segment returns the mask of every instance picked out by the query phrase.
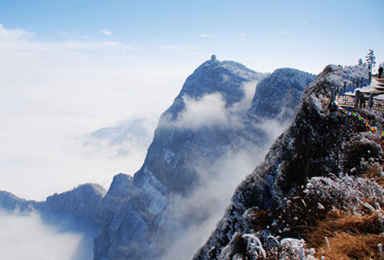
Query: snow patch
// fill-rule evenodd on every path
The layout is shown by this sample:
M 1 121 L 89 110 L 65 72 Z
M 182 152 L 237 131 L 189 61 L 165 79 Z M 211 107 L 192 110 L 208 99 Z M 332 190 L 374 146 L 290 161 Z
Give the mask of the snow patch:
M 166 205 L 168 200 L 167 199 L 166 197 L 162 195 L 160 191 L 156 192 L 152 201 L 148 209 L 149 211 L 150 212 L 155 215 L 159 213 L 159 212 L 163 210 Z
M 168 165 L 171 162 L 175 155 L 176 154 L 168 149 L 165 149 L 164 147 L 164 159 Z

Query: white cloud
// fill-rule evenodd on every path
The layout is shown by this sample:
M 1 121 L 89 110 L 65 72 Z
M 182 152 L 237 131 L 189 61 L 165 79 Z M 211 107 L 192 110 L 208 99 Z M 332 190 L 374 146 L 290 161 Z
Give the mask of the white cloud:
M 148 126 L 148 120 L 144 118 L 140 118 L 138 119 L 131 120 L 122 123 L 116 126 L 104 128 L 98 130 L 85 137 L 84 140 L 85 148 L 91 153 L 96 153 L 100 154 L 104 157 L 112 159 L 121 157 L 125 157 L 136 154 L 141 151 L 141 155 L 145 154 L 146 150 L 149 146 L 152 139 L 152 135 L 148 133 L 152 126 Z
M 29 36 L 33 36 L 34 34 L 23 30 L 17 29 L 8 29 L 4 28 L 2 24 L 0 24 L 0 39 L 11 40 L 15 40 L 24 37 Z
M 199 36 L 204 37 L 214 37 L 214 35 L 210 34 L 202 34 Z
M 103 139 L 94 141 L 92 146 L 84 146 L 84 137 L 101 128 L 119 125 L 123 122 L 141 118 L 146 118 L 145 128 L 151 139 L 160 114 L 169 107 L 190 72 L 191 66 L 171 67 L 163 62 L 136 52 L 132 53 L 136 48 L 128 45 L 107 44 L 85 40 L 69 40 L 58 42 L 46 42 L 30 41 L 22 36 L 29 32 L 21 32 L 13 36 L 12 41 L 0 37 L 0 69 L 2 73 L 0 80 L 0 157 L 0 190 L 6 190 L 26 199 L 43 200 L 52 193 L 66 191 L 83 183 L 94 182 L 108 188 L 114 175 L 120 173 L 134 174 L 140 167 L 144 160 L 148 143 L 147 139 L 130 139 L 120 146 L 112 146 Z
M 238 184 L 249 174 L 253 171 L 258 164 L 262 162 L 270 146 L 275 139 L 286 127 L 274 121 L 269 121 L 262 125 L 258 126 L 267 132 L 272 130 L 264 148 L 255 146 L 234 152 L 230 151 L 212 165 L 203 169 L 196 169 L 200 176 L 203 184 L 189 197 L 176 199 L 173 208 L 181 216 L 187 216 L 199 212 L 207 218 L 196 225 L 190 226 L 187 231 L 180 235 L 170 248 L 163 258 L 168 260 L 187 259 L 191 257 L 197 249 L 203 246 L 222 217 Z
M 174 123 L 177 127 L 196 130 L 202 127 L 208 127 L 208 128 L 216 126 L 231 127 L 241 126 L 241 117 L 248 108 L 252 101 L 253 96 L 255 92 L 255 87 L 258 81 L 254 81 L 243 84 L 241 87 L 244 92 L 244 98 L 239 102 L 235 103 L 230 107 L 226 107 L 226 103 L 221 93 L 208 94 L 197 100 L 188 96 L 188 95 L 183 96 L 183 100 L 185 104 L 184 110 L 180 112 L 177 119 Z M 223 81 L 224 82 L 228 79 L 224 74 Z
M 287 35 L 291 35 L 292 34 L 288 31 L 285 31 L 284 29 L 283 34 Z
M 106 41 L 102 43 L 109 46 L 116 46 L 121 45 L 117 42 Z
M 243 38 L 247 36 L 251 36 L 254 34 L 252 33 L 240 33 L 240 36 Z
M 112 35 L 111 31 L 104 29 L 99 32 L 100 33 L 101 33 L 105 35 Z
M 217 125 L 225 125 L 229 122 L 226 114 L 225 103 L 221 94 L 216 92 L 215 94 L 205 95 L 199 100 L 194 100 L 188 96 L 184 96 L 183 99 L 185 103 L 185 109 L 179 114 L 177 122 L 178 127 L 183 128 L 188 128 L 194 130 L 198 129 L 204 126 L 209 127 Z
M 0 227 L 1 231 L 0 236 L 0 259 L 6 259 L 21 260 L 25 259 L 38 260 L 47 260 L 51 259 L 62 260 L 73 259 L 76 255 L 80 243 L 82 239 L 82 234 L 70 232 L 59 232 L 56 227 L 48 226 L 44 224 L 43 220 L 39 214 L 35 212 L 28 214 L 8 213 L 0 212 Z
M 307 21 L 300 21 L 300 23 L 305 24 L 309 24 L 309 22 Z
M 184 97 L 184 101 L 186 105 L 185 110 L 180 114 L 178 119 L 181 124 L 191 128 L 197 129 L 203 126 L 210 126 L 220 124 L 227 124 L 227 117 L 225 113 L 225 102 L 221 94 L 218 93 L 216 94 L 207 95 L 197 101 L 191 99 L 187 96 Z

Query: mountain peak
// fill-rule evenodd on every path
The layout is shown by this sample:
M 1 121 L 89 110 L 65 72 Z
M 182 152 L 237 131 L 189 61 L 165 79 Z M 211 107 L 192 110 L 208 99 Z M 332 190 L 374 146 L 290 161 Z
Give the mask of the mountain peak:
M 305 88 L 315 79 L 316 75 L 290 68 L 281 68 L 275 70 L 270 76 L 266 78 L 257 85 L 256 92 L 249 113 L 267 119 L 277 118 L 280 121 L 291 120 L 295 114 L 297 105 Z
M 95 241 L 95 251 L 96 259 L 116 259 L 120 257 L 124 259 L 160 259 L 171 247 L 191 226 L 207 220 L 211 213 L 206 209 L 212 207 L 196 200 L 197 193 L 209 185 L 222 186 L 229 190 L 226 183 L 219 183 L 218 179 L 227 179 L 223 182 L 237 178 L 242 174 L 219 169 L 224 161 L 236 160 L 230 157 L 241 149 L 240 155 L 255 159 L 255 150 L 261 151 L 263 146 L 272 142 L 265 130 L 256 125 L 254 121 L 243 122 L 255 93 L 256 84 L 270 75 L 256 72 L 239 63 L 231 61 L 218 61 L 214 55 L 210 60 L 204 62 L 187 78 L 179 94 L 169 109 L 161 116 L 153 141 L 150 146 L 144 163 L 140 170 L 136 172 L 132 180 L 123 175 L 116 177 L 101 204 L 105 219 L 101 234 Z M 290 103 L 293 107 L 299 103 L 297 98 Z M 267 101 L 271 96 L 258 93 Z M 305 86 L 300 86 L 297 91 L 299 95 Z M 244 135 L 242 130 L 245 126 L 249 131 Z M 220 197 L 220 207 L 224 205 Z M 299 71 L 293 71 L 300 77 Z M 312 75 L 307 81 L 313 80 Z M 137 249 L 137 243 L 142 246 Z M 213 198 L 206 198 L 209 202 Z M 292 75 L 292 81 L 296 78 Z
M 198 101 L 204 96 L 214 94 L 216 93 L 221 95 L 226 107 L 230 107 L 243 100 L 246 95 L 244 87 L 245 83 L 253 82 L 256 87 L 256 83 L 270 74 L 268 73 L 259 73 L 252 70 L 237 62 L 231 61 L 218 61 L 216 57 L 201 64 L 186 80 L 179 94 L 175 99 L 173 104 L 163 115 L 171 115 L 171 119 L 176 120 L 179 112 L 181 112 L 185 107 L 184 99 L 187 98 Z

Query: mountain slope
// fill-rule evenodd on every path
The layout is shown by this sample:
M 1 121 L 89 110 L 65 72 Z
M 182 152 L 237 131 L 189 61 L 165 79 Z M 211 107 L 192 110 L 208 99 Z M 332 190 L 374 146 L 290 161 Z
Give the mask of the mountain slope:
M 195 255 L 194 259 L 255 259 L 280 259 L 286 257 L 293 259 L 306 256 L 312 260 L 313 250 L 304 249 L 306 234 L 304 227 L 308 227 L 325 218 L 328 212 L 334 207 L 347 211 L 351 210 L 358 214 L 363 202 L 374 197 L 383 198 L 383 189 L 375 183 L 365 179 L 351 177 L 347 175 L 358 175 L 381 168 L 383 153 L 380 136 L 372 132 L 356 119 L 329 108 L 332 89 L 342 88 L 343 83 L 368 82 L 368 70 L 360 66 L 344 68 L 331 65 L 326 68 L 304 92 L 301 101 L 301 106 L 291 126 L 282 134 L 271 148 L 265 159 L 238 187 L 224 216 L 207 242 Z M 358 112 L 372 124 L 382 131 L 384 120 L 381 114 L 365 110 Z M 383 201 L 378 200 L 369 202 L 373 205 L 384 205 Z
M 266 76 L 252 71 L 237 63 L 226 61 L 221 62 L 214 59 L 201 64 L 186 81 L 182 89 L 171 107 L 160 117 L 153 141 L 149 148 L 144 164 L 132 179 L 127 176 L 120 175 L 115 177 L 107 194 L 100 206 L 100 211 L 103 212 L 104 218 L 101 234 L 95 241 L 95 259 L 156 259 L 167 247 L 166 243 L 173 240 L 182 228 L 180 222 L 170 206 L 175 195 L 184 197 L 190 195 L 199 184 L 201 180 L 197 169 L 212 163 L 226 153 L 231 141 L 231 135 L 237 130 L 228 121 L 243 114 L 253 97 L 248 95 L 243 83 L 252 82 L 250 88 L 255 87 L 256 81 Z M 116 201 L 114 206 L 106 201 Z M 242 102 L 249 103 L 242 106 Z
M 267 76 L 250 70 L 238 63 L 229 61 L 220 61 L 213 59 L 202 64 L 186 81 L 181 91 L 170 108 L 161 116 L 155 135 L 142 168 L 132 178 L 120 176 L 114 180 L 106 196 L 102 201 L 116 201 L 115 207 L 103 202 L 100 208 L 105 218 L 100 236 L 95 240 L 95 259 L 157 259 L 192 225 L 207 220 L 210 213 L 200 207 L 185 208 L 180 201 L 191 197 L 196 189 L 207 184 L 207 180 L 218 174 L 209 170 L 212 166 L 226 156 L 234 147 L 234 140 L 240 140 L 250 147 L 256 147 L 268 142 L 266 132 L 259 126 L 258 132 L 254 132 L 251 139 L 243 137 L 244 124 L 250 127 L 256 123 L 245 118 L 254 97 L 252 90 L 257 81 Z M 296 84 L 297 93 L 303 90 L 306 83 L 312 81 L 314 76 L 304 72 L 294 71 L 291 75 L 297 74 L 297 80 L 304 77 L 303 85 Z M 289 83 L 281 87 L 282 92 L 295 88 Z M 290 106 L 297 105 L 297 100 L 292 100 Z M 276 72 L 273 77 L 285 71 L 289 69 Z M 265 94 L 256 90 L 256 96 Z M 262 115 L 257 122 L 262 123 Z
M 258 84 L 257 89 L 257 95 L 255 95 L 248 113 L 249 115 L 258 116 L 267 119 L 277 119 L 281 121 L 289 120 L 295 116 L 297 105 L 305 88 L 314 80 L 313 75 L 290 68 L 276 69 L 272 75 Z
M 251 105 L 243 119 L 243 127 L 238 139 L 233 142 L 235 146 L 243 147 L 250 143 L 256 143 L 260 146 L 265 145 L 268 139 L 268 135 L 272 129 L 265 130 L 265 124 L 269 124 L 272 123 L 277 126 L 275 119 L 280 124 L 286 125 L 290 123 L 296 114 L 298 105 L 303 91 L 314 79 L 315 75 L 294 69 L 290 68 L 282 68 L 274 71 L 270 76 L 266 78 L 257 85 L 256 92 L 253 98 Z

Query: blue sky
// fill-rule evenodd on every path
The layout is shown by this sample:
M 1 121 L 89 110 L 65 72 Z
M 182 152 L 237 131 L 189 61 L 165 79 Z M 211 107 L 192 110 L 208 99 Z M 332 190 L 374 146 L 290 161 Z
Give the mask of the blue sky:
M 181 88 L 186 78 L 202 63 L 215 53 L 219 60 L 235 60 L 256 71 L 269 73 L 280 67 L 291 67 L 318 74 L 328 64 L 354 65 L 367 54 L 369 49 L 374 49 L 378 63 L 384 62 L 383 45 L 384 39 L 382 15 L 384 8 L 384 1 L 329 1 L 291 1 L 287 0 L 219 1 L 215 0 L 171 1 L 69 0 L 65 1 L 51 0 L 0 0 L 0 144 L 0 190 L 6 190 L 24 198 L 41 200 L 55 192 L 63 192 L 85 182 L 96 182 L 107 188 L 115 174 L 122 172 L 132 174 L 141 166 L 160 114 L 169 107 Z M 97 135 L 90 134 L 100 129 L 105 129 Z M 127 133 L 121 129 L 132 129 Z
M 61 41 L 79 41 L 89 43 L 105 42 L 116 43 L 131 47 L 130 52 L 124 55 L 132 55 L 158 64 L 164 62 L 183 64 L 191 63 L 195 66 L 214 53 L 221 59 L 236 60 L 257 71 L 273 71 L 275 68 L 289 66 L 316 73 L 322 70 L 325 65 L 332 63 L 347 65 L 355 63 L 358 58 L 363 58 L 370 48 L 375 50 L 378 59 L 384 59 L 380 46 L 384 38 L 381 17 L 384 6 L 383 1 L 302 1 L 298 0 L 262 1 L 123 1 L 116 0 L 108 1 L 87 0 L 77 1 L 4 1 L 0 2 L 0 21 L 6 29 L 21 29 L 34 34 L 30 41 L 56 42 Z

